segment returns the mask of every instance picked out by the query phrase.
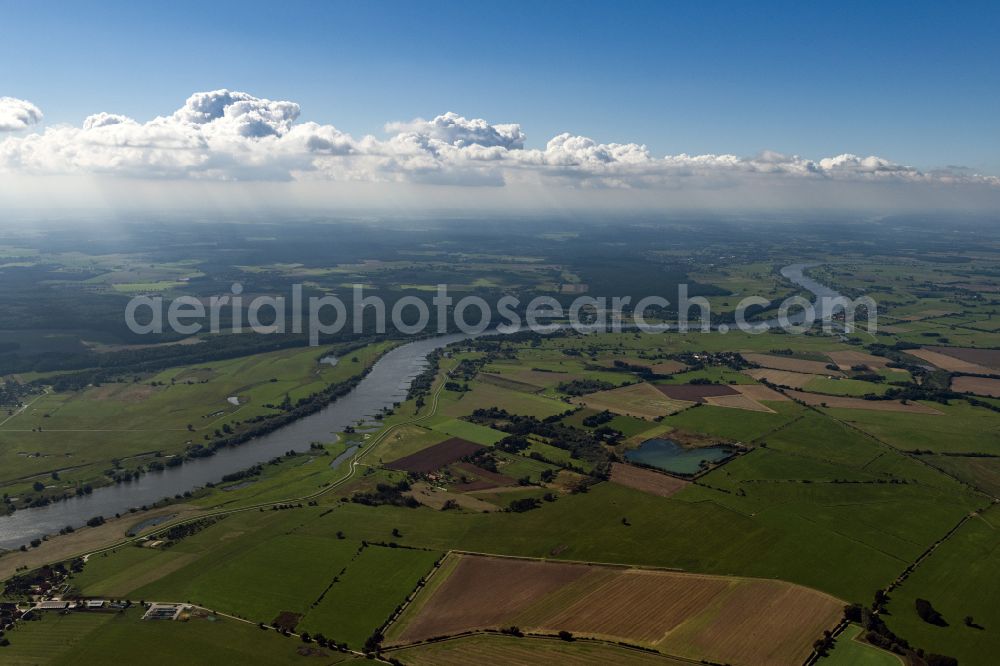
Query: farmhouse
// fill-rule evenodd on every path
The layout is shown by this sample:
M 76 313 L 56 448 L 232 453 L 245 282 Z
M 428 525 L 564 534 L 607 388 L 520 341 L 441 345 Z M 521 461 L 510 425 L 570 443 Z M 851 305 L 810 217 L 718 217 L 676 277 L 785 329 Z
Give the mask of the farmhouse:
M 144 620 L 176 620 L 188 606 L 184 604 L 164 604 L 152 603 L 143 617 Z

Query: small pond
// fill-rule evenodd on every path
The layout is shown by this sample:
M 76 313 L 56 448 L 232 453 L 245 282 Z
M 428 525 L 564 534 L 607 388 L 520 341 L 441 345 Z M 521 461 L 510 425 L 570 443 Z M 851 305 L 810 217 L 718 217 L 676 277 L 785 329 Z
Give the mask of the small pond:
M 140 534 L 143 530 L 160 524 L 172 519 L 179 514 L 172 513 L 146 519 L 140 522 L 129 529 L 125 536 L 131 537 Z
M 674 474 L 693 475 L 700 471 L 703 464 L 716 463 L 732 456 L 734 451 L 731 447 L 723 445 L 697 448 L 686 448 L 670 439 L 654 438 L 644 441 L 640 447 L 626 452 L 625 457 L 628 461 L 654 467 Z

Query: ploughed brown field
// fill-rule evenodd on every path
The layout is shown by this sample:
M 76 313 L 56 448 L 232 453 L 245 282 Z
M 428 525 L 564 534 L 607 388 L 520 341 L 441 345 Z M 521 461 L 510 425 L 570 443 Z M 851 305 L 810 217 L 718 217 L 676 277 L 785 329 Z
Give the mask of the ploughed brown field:
M 989 368 L 993 370 L 1000 370 L 1000 350 L 996 349 L 986 349 L 930 346 L 925 348 L 933 352 L 947 355 L 966 362 Z
M 962 393 L 971 393 L 977 395 L 996 397 L 1000 397 L 1000 380 L 980 377 L 962 376 L 953 378 L 951 386 L 952 390 Z
M 691 574 L 677 572 L 460 554 L 452 554 L 441 570 L 444 580 L 430 583 L 388 632 L 387 645 L 404 645 L 436 637 L 514 625 L 531 632 L 550 633 L 567 630 L 573 634 L 644 645 L 673 656 L 739 665 L 798 664 L 810 654 L 813 642 L 840 620 L 844 602 L 818 591 L 780 581 Z
M 795 372 L 826 375 L 840 375 L 839 371 L 832 370 L 826 367 L 827 363 L 816 361 L 799 359 L 791 357 L 756 353 L 743 353 L 742 355 L 746 360 L 766 368 Z
M 793 390 L 789 390 L 788 395 L 809 405 L 816 406 L 824 406 L 832 408 L 842 408 L 875 411 L 887 411 L 904 412 L 924 414 L 941 415 L 941 411 L 920 403 L 913 402 L 903 403 L 898 400 L 867 400 L 859 398 L 823 395 Z
M 689 482 L 659 472 L 622 463 L 612 463 L 610 481 L 645 492 L 663 497 L 672 496 L 687 486 Z
M 435 471 L 448 464 L 453 463 L 468 455 L 472 454 L 484 447 L 460 438 L 451 438 L 415 453 L 385 464 L 389 468 L 411 472 L 422 473 L 427 473 Z
M 671 399 L 704 403 L 706 397 L 724 396 L 731 395 L 739 395 L 739 392 L 727 385 L 719 384 L 690 384 L 674 385 L 656 384 L 655 387 L 662 393 Z

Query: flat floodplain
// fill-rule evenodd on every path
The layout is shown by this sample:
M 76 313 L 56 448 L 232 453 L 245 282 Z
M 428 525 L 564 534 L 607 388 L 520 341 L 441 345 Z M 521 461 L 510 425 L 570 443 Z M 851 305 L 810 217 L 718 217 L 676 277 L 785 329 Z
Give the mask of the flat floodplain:
M 844 602 L 812 589 L 778 581 L 690 574 L 668 571 L 457 554 L 452 555 L 458 561 L 441 574 L 448 577 L 421 593 L 429 597 L 406 612 L 389 631 L 389 644 L 401 645 L 446 635 L 514 625 L 526 631 L 553 633 L 566 630 L 576 635 L 623 641 L 650 647 L 670 655 L 737 664 L 783 664 L 799 662 L 809 655 L 814 640 L 837 623 Z

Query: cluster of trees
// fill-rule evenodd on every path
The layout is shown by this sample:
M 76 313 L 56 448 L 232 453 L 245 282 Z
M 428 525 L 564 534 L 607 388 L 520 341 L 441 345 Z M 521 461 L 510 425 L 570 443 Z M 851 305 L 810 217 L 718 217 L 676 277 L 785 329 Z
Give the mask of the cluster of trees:
M 222 476 L 222 483 L 228 483 L 254 477 L 260 476 L 263 472 L 263 468 L 261 464 L 257 464 L 249 468 Z
M 734 370 L 740 370 L 748 368 L 752 366 L 739 352 L 721 351 L 719 352 L 682 352 L 674 355 L 674 359 L 680 361 L 693 370 L 699 370 L 712 365 L 726 366 Z
M 582 422 L 584 426 L 591 427 L 597 427 L 605 424 L 613 420 L 616 415 L 608 410 L 601 411 L 602 412 L 585 417 Z
M 172 544 L 198 533 L 222 520 L 225 516 L 214 518 L 205 518 L 171 527 L 161 534 L 156 535 Z
M 926 652 L 921 648 L 915 648 L 905 639 L 897 635 L 888 628 L 881 616 L 889 597 L 880 589 L 876 594 L 871 608 L 856 604 L 845 607 L 845 620 L 861 625 L 865 631 L 865 640 L 871 644 L 904 656 L 918 659 L 916 663 L 922 662 L 929 666 L 958 666 L 958 660 L 949 656 Z M 918 615 L 922 611 L 933 620 L 935 616 L 941 617 L 926 600 L 918 599 L 916 603 Z
M 436 350 L 427 356 L 428 365 L 423 371 L 412 380 L 408 391 L 407 400 L 414 400 L 418 410 L 424 406 L 426 397 L 430 392 L 440 367 L 440 363 L 443 353 L 441 350 Z
M 615 384 L 607 381 L 594 379 L 575 379 L 575 380 L 560 383 L 557 387 L 558 391 L 567 395 L 576 396 L 580 396 L 596 392 L 615 388 Z
M 370 506 L 389 505 L 413 508 L 419 507 L 420 503 L 413 497 L 404 494 L 411 489 L 409 482 L 404 479 L 395 484 L 379 483 L 374 491 L 358 492 L 351 496 L 351 501 L 353 502 Z
M 520 439 L 505 438 L 497 447 L 514 452 L 530 445 L 526 438 L 530 435 L 535 435 L 546 439 L 550 445 L 569 451 L 571 457 L 592 463 L 595 467 L 595 474 L 601 478 L 606 477 L 606 470 L 609 463 L 609 457 L 605 446 L 607 432 L 602 432 L 602 428 L 592 431 L 577 428 L 559 422 L 565 414 L 557 415 L 540 420 L 534 417 L 511 414 L 504 409 L 493 407 L 475 410 L 469 418 L 474 422 L 486 425 L 505 432 Z M 618 433 L 604 426 L 609 432 Z
M 462 461 L 468 463 L 485 470 L 495 473 L 499 473 L 498 462 L 495 452 L 488 448 L 480 448 L 473 453 L 462 457 Z

